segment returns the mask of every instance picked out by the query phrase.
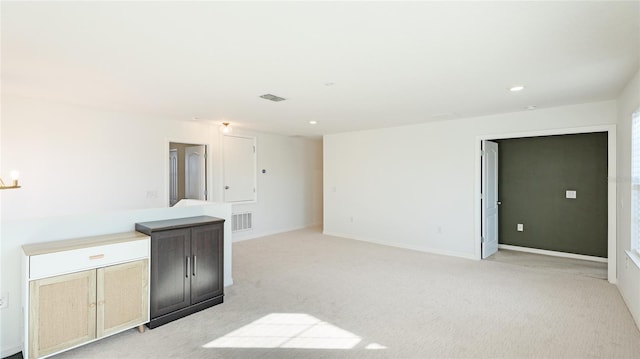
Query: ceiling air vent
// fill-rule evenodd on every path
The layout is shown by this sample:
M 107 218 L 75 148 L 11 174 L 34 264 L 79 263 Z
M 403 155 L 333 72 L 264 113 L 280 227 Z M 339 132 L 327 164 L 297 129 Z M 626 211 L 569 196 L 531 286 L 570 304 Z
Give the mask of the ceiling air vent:
M 282 101 L 286 99 L 272 94 L 264 94 L 266 95 L 262 95 L 259 97 L 265 99 L 270 100 L 276 102 Z

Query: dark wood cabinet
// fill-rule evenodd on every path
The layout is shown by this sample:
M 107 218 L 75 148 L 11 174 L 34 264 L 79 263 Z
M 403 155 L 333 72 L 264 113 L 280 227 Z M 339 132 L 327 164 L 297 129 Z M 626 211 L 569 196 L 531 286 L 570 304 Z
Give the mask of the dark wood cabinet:
M 150 322 L 148 328 L 154 328 L 174 320 L 223 302 L 224 289 L 223 278 L 223 265 L 224 219 L 206 216 L 200 216 L 167 220 L 137 223 L 136 230 L 151 236 Z
M 151 302 L 150 311 L 152 320 L 161 316 L 189 306 L 191 302 L 190 297 L 190 282 L 186 268 L 187 258 L 190 254 L 190 229 L 177 229 L 171 230 L 158 231 L 152 234 L 151 249 Z

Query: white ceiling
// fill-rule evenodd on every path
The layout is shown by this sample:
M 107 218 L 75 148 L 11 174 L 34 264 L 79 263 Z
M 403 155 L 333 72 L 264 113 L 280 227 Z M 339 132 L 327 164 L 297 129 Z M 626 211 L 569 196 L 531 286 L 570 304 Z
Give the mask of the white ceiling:
M 105 2 L 2 2 L 1 7 L 2 94 L 14 94 L 121 111 L 150 114 L 178 119 L 222 122 L 266 132 L 308 136 L 525 110 L 531 104 L 539 108 L 614 99 L 640 66 L 640 2 L 591 1 L 545 2 Z M 286 98 L 284 102 L 271 102 L 258 97 L 268 92 Z M 520 93 L 510 93 L 507 88 L 520 83 L 527 87 Z

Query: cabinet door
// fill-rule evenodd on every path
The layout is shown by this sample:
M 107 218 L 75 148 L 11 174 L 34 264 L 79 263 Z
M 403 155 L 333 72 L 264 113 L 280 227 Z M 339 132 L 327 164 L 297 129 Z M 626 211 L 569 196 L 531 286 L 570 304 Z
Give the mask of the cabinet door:
M 202 301 L 213 298 L 223 293 L 223 285 L 222 281 L 223 227 L 220 223 L 211 225 L 201 226 L 192 228 L 191 251 L 193 257 L 192 261 L 191 286 L 191 302 L 195 304 Z
M 131 262 L 97 269 L 97 337 L 108 335 L 148 322 L 148 259 Z
M 151 242 L 151 317 L 155 318 L 180 309 L 190 305 L 190 284 L 189 277 L 190 257 L 190 230 L 187 228 L 172 230 L 153 232 Z
M 41 279 L 30 282 L 30 300 L 29 327 L 30 343 L 29 358 L 37 358 L 94 339 L 96 335 L 95 327 L 96 323 L 96 269 Z

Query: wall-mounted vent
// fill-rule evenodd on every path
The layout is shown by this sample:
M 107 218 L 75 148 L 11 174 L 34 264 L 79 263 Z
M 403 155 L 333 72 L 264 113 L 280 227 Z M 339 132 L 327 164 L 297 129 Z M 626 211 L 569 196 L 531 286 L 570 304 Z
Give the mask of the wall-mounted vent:
M 244 231 L 252 229 L 252 212 L 246 212 L 244 213 L 232 214 L 232 232 Z
M 264 94 L 266 95 L 261 95 L 260 98 L 266 99 L 272 101 L 277 102 L 285 100 L 286 99 L 272 94 Z

